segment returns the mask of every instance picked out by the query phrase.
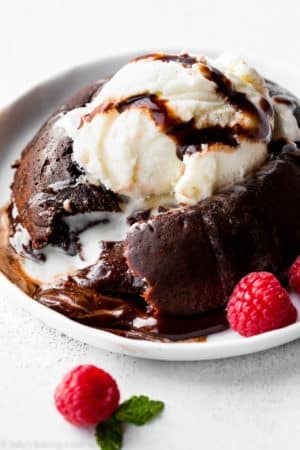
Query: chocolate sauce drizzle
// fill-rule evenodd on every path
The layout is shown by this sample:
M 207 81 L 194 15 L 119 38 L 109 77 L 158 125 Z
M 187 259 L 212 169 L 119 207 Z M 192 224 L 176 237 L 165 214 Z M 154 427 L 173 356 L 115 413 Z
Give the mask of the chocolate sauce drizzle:
M 232 147 L 236 147 L 239 143 L 234 136 L 241 131 L 239 126 L 231 127 L 222 127 L 218 125 L 199 129 L 195 127 L 194 119 L 187 122 L 183 122 L 167 107 L 167 101 L 153 94 L 142 94 L 144 95 L 133 96 L 128 98 L 123 101 L 118 103 L 115 107 L 119 113 L 132 108 L 145 109 L 151 116 L 156 125 L 175 141 L 177 145 L 177 157 L 182 160 L 185 153 L 193 153 L 197 151 L 201 151 L 202 144 L 221 144 Z
M 271 116 L 273 113 L 273 108 L 267 99 L 263 98 L 262 108 L 264 113 L 251 102 L 244 93 L 239 92 L 234 89 L 231 81 L 220 71 L 214 67 L 206 65 L 202 65 L 201 70 L 204 76 L 209 80 L 214 82 L 216 86 L 216 92 L 232 105 L 236 110 L 247 114 L 252 119 L 254 126 L 252 129 L 241 129 L 239 133 L 244 133 L 245 137 L 252 139 L 261 140 L 266 139 L 270 134 L 271 130 L 267 116 Z
M 187 53 L 183 53 L 178 55 L 174 54 L 155 53 L 151 53 L 153 54 L 143 55 L 138 57 L 134 59 L 133 58 L 133 62 L 137 62 L 138 61 L 151 59 L 154 60 L 159 60 L 165 62 L 176 62 L 181 64 L 185 67 L 191 67 L 191 66 L 200 62 L 200 59 L 196 57 L 192 56 Z
M 168 101 L 159 97 L 155 94 L 145 93 L 134 95 L 116 103 L 111 102 L 97 106 L 92 112 L 84 116 L 80 126 L 85 122 L 90 122 L 99 113 L 109 112 L 114 109 L 120 113 L 132 109 L 142 109 L 149 113 L 157 126 L 166 134 L 176 142 L 178 159 L 182 160 L 185 153 L 203 152 L 203 144 L 215 144 L 218 150 L 218 144 L 222 145 L 222 151 L 225 147 L 229 149 L 238 147 L 239 137 L 254 140 L 267 140 L 271 132 L 269 121 L 269 117 L 273 115 L 273 108 L 266 98 L 262 98 L 260 104 L 261 109 L 257 107 L 247 98 L 246 94 L 236 91 L 231 82 L 222 72 L 202 61 L 185 53 L 180 55 L 154 54 L 140 57 L 135 60 L 148 59 L 160 60 L 165 62 L 172 61 L 178 62 L 187 67 L 197 64 L 204 77 L 214 83 L 216 92 L 237 111 L 242 112 L 250 118 L 251 126 L 246 127 L 239 124 L 222 127 L 218 125 L 197 128 L 194 119 L 184 123 L 168 106 Z

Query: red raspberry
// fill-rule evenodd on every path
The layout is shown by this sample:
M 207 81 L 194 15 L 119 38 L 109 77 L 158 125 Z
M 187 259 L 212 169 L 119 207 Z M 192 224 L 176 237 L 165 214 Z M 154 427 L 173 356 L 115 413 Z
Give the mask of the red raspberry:
M 253 336 L 268 331 L 284 327 L 295 322 L 297 318 L 297 311 L 291 301 L 287 292 L 273 274 L 266 272 L 252 272 L 240 280 L 236 286 L 229 300 L 227 307 L 227 318 L 232 329 L 244 336 Z
M 79 365 L 65 375 L 55 391 L 54 398 L 56 407 L 66 420 L 73 424 L 82 426 L 95 424 L 108 419 L 117 408 L 119 404 L 120 394 L 115 380 L 107 373 L 101 369 L 91 365 Z
M 300 294 L 300 256 L 298 256 L 294 263 L 292 265 L 289 271 L 289 283 L 292 289 L 299 294 Z

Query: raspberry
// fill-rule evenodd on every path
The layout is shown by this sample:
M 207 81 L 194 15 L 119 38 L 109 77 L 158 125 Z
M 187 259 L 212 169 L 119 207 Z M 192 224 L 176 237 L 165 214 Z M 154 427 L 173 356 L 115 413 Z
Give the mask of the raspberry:
M 232 329 L 244 336 L 253 336 L 268 331 L 284 327 L 295 322 L 297 318 L 297 311 L 291 301 L 287 292 L 273 274 L 266 272 L 252 272 L 240 280 L 236 286 L 229 300 L 227 307 L 227 318 Z
M 300 256 L 298 256 L 294 263 L 292 265 L 289 271 L 289 283 L 291 288 L 296 292 L 299 294 L 300 294 Z
M 108 419 L 117 408 L 119 404 L 120 394 L 115 380 L 107 373 L 101 369 L 91 365 L 79 365 L 65 375 L 55 391 L 54 398 L 56 407 L 66 420 L 73 424 L 82 426 L 95 424 Z

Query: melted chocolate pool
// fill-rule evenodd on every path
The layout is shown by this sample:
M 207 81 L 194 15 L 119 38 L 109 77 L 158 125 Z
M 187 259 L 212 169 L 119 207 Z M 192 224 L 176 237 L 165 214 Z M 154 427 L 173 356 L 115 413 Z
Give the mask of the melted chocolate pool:
M 148 312 L 145 304 L 138 294 L 142 287 L 137 282 L 131 295 L 122 295 L 122 284 L 116 297 L 105 291 L 105 282 L 99 283 L 99 270 L 108 271 L 112 266 L 111 258 L 119 251 L 119 245 L 115 245 L 113 254 L 106 252 L 113 246 L 108 242 L 102 255 L 96 264 L 80 271 L 73 276 L 60 280 L 55 284 L 44 288 L 33 282 L 22 270 L 21 259 L 10 246 L 8 241 L 9 233 L 9 222 L 6 207 L 0 211 L 0 269 L 7 277 L 11 281 L 27 294 L 44 305 L 61 313 L 72 319 L 84 324 L 111 332 L 115 334 L 136 339 L 157 340 L 165 342 L 189 340 L 196 341 L 203 341 L 207 335 L 224 330 L 228 327 L 225 310 L 220 310 L 190 318 L 184 317 L 161 317 L 155 318 Z M 120 272 L 125 272 L 122 274 L 124 286 L 126 285 L 128 275 L 125 267 L 115 267 L 115 272 L 111 274 L 110 285 L 112 285 L 113 277 L 120 279 Z

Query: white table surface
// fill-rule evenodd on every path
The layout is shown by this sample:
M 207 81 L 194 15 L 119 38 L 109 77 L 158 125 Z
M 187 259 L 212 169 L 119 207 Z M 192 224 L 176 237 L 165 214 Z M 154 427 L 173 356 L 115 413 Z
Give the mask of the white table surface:
M 77 364 L 94 363 L 111 372 L 117 378 L 124 399 L 133 394 L 146 394 L 165 401 L 166 409 L 161 418 L 142 428 L 129 427 L 125 433 L 124 450 L 190 450 L 194 449 L 227 450 L 293 449 L 299 447 L 300 437 L 300 341 L 264 353 L 226 360 L 192 363 L 179 363 L 138 360 L 102 351 L 74 341 L 47 327 L 24 311 L 15 309 L 0 288 L 0 448 L 69 449 L 96 448 L 91 430 L 81 431 L 67 424 L 55 411 L 52 400 L 53 389 L 63 374 Z M 118 1 L 0 0 L 0 107 L 34 83 L 72 65 L 128 49 L 178 45 L 185 49 L 190 45 L 228 50 L 246 55 L 258 55 L 294 63 L 300 53 L 299 24 L 300 9 L 295 0 L 284 0 L 279 8 L 274 2 L 253 1 L 249 2 L 206 0 L 162 1 Z

